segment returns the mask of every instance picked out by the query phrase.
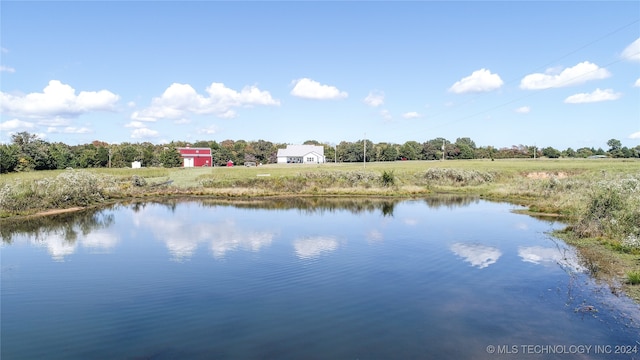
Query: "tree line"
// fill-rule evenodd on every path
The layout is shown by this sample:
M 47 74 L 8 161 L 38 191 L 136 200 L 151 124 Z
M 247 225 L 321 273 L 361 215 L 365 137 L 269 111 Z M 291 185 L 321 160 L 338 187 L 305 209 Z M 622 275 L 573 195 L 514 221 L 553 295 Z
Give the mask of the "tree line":
M 146 167 L 180 167 L 182 163 L 177 147 L 203 147 L 212 149 L 213 166 L 223 166 L 230 160 L 239 165 L 249 162 L 268 164 L 277 162 L 277 151 L 288 144 L 262 140 L 252 141 L 239 140 L 209 141 L 204 140 L 192 142 L 177 141 L 166 144 L 153 144 L 148 142 L 111 144 L 100 141 L 94 141 L 88 144 L 70 146 L 60 142 L 48 142 L 29 132 L 21 132 L 12 135 L 10 144 L 0 144 L 0 172 L 4 173 L 21 171 L 78 168 L 130 167 L 133 161 L 140 161 Z M 640 158 L 640 145 L 633 148 L 623 147 L 619 140 L 613 138 L 607 142 L 608 150 L 584 147 L 575 150 L 571 148 L 560 150 L 550 147 L 540 148 L 532 146 L 518 145 L 500 148 L 490 146 L 478 147 L 469 137 L 457 138 L 455 142 L 440 137 L 423 142 L 408 141 L 403 144 L 381 142 L 375 144 L 367 139 L 354 142 L 343 141 L 336 145 L 309 140 L 303 143 L 323 146 L 327 162 L 345 162 L 415 160 L 497 159 L 542 157 L 553 158 L 586 158 L 592 156 L 603 156 L 617 158 Z

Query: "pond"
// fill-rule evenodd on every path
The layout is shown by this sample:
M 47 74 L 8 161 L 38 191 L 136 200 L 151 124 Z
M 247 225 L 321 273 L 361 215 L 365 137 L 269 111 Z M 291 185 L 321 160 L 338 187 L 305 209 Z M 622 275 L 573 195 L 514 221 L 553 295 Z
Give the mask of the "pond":
M 549 234 L 564 225 L 513 213 L 518 206 L 469 198 L 431 198 L 405 201 L 311 199 L 231 202 L 190 199 L 117 205 L 113 207 L 35 220 L 2 228 L 1 355 L 4 359 L 205 359 L 220 358 L 359 359 L 426 358 L 451 359 L 573 358 L 620 359 L 640 358 L 640 306 L 591 279 L 573 249 Z

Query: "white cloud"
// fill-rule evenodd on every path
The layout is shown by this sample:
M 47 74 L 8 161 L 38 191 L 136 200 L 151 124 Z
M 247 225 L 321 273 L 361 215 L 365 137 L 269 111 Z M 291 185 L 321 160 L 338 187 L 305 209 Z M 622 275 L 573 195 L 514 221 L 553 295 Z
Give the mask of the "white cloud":
M 421 116 L 420 114 L 414 111 L 415 112 L 408 112 L 403 114 L 402 117 L 406 119 L 411 119 L 420 118 Z
M 380 91 L 370 91 L 368 95 L 363 101 L 368 105 L 373 107 L 377 107 L 384 104 L 384 93 Z
M 391 114 L 388 110 L 384 109 L 380 111 L 380 115 L 382 116 L 384 120 L 389 121 L 391 121 L 393 118 Z
M 566 103 L 570 103 L 574 104 L 581 103 L 588 103 L 606 101 L 616 100 L 623 95 L 620 93 L 614 93 L 612 89 L 608 89 L 602 90 L 598 88 L 594 92 L 590 93 L 580 93 L 572 95 L 568 97 L 563 101 Z
M 449 90 L 451 92 L 458 94 L 467 93 L 488 92 L 499 88 L 503 85 L 503 81 L 498 74 L 493 74 L 488 70 L 483 68 L 474 72 L 469 76 L 462 79 L 453 84 Z
M 14 68 L 2 65 L 0 65 L 0 72 L 4 72 L 13 73 L 15 72 L 15 70 Z
M 145 128 L 147 127 L 145 123 L 138 121 L 131 121 L 131 122 L 125 125 L 125 127 L 132 128 Z
M 86 127 L 67 127 L 63 129 L 63 131 L 64 133 L 81 134 L 91 133 L 93 131 L 92 130 Z
M 218 129 L 215 125 L 211 125 L 211 126 L 204 128 L 199 128 L 197 132 L 201 134 L 205 134 L 209 135 L 218 133 Z
M 153 130 L 145 127 L 143 128 L 137 128 L 133 130 L 131 134 L 131 138 L 136 139 L 141 139 L 156 138 L 159 136 L 159 132 L 155 130 Z
M 183 124 L 187 124 L 191 123 L 191 120 L 187 118 L 183 118 L 174 121 L 174 124 L 182 125 Z
M 340 90 L 333 86 L 321 84 L 318 82 L 308 78 L 303 78 L 301 79 L 295 80 L 291 83 L 295 84 L 293 90 L 291 91 L 291 95 L 298 97 L 309 99 L 325 100 L 326 99 L 342 99 L 348 97 L 348 93 Z
M 51 118 L 39 119 L 37 122 L 38 125 L 49 126 L 59 127 L 64 126 L 68 126 L 72 123 L 69 119 L 60 117 L 55 117 Z
M 552 88 L 566 87 L 581 84 L 591 80 L 605 79 L 612 75 L 607 69 L 598 67 L 598 65 L 586 61 L 569 68 L 566 68 L 560 72 L 556 69 L 550 69 L 545 73 L 536 73 L 527 75 L 521 80 L 520 87 L 522 89 L 534 90 Z
M 237 113 L 233 110 L 229 110 L 225 112 L 218 115 L 218 117 L 228 119 L 235 118 Z
M 56 133 L 77 134 L 83 134 L 89 133 L 93 132 L 88 128 L 84 127 L 79 127 L 81 128 L 70 126 L 68 126 L 61 129 L 57 127 L 48 127 L 47 130 L 48 133 Z
M 0 131 L 18 131 L 32 129 L 35 127 L 35 124 L 30 122 L 23 121 L 18 119 L 13 119 L 0 123 Z
M 532 109 L 528 106 L 523 106 L 516 109 L 515 108 L 515 112 L 520 113 L 529 113 L 531 110 Z
M 640 131 L 633 133 L 630 135 L 629 134 L 629 139 L 640 139 Z
M 167 88 L 161 96 L 153 99 L 151 104 L 148 108 L 134 112 L 131 116 L 132 120 L 147 121 L 154 121 L 165 118 L 174 119 L 181 119 L 191 114 L 202 115 L 213 114 L 219 117 L 228 118 L 235 117 L 237 113 L 231 108 L 242 107 L 250 107 L 256 105 L 269 105 L 280 106 L 280 101 L 273 99 L 269 91 L 263 91 L 254 86 L 245 87 L 239 92 L 226 87 L 223 83 L 213 83 L 205 89 L 209 96 L 200 95 L 190 84 L 174 83 Z
M 621 55 L 621 57 L 627 60 L 634 61 L 640 61 L 640 38 L 638 38 L 624 49 Z
M 638 78 L 634 84 L 634 87 L 640 87 L 640 78 Z
M 48 85 L 44 88 L 42 93 L 31 93 L 23 96 L 0 92 L 0 111 L 10 114 L 21 117 L 41 118 L 46 117 L 75 117 L 87 112 L 98 111 L 113 111 L 116 103 L 119 99 L 119 96 L 107 90 L 93 91 L 82 91 L 76 95 L 76 91 L 72 87 L 57 80 L 51 80 Z
M 147 127 L 146 123 L 139 121 L 132 121 L 127 124 L 123 125 L 128 128 L 133 128 L 131 134 L 131 138 L 136 139 L 141 139 L 156 138 L 160 135 L 158 131 L 152 130 Z

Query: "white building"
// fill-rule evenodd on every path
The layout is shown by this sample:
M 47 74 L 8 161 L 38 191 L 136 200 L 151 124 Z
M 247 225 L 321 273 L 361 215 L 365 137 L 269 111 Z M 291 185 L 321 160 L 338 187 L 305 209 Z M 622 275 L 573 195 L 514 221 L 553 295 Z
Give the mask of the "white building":
M 311 163 L 316 164 L 325 162 L 324 147 L 316 145 L 287 145 L 287 148 L 283 149 L 278 149 L 277 156 L 277 163 L 303 163 L 307 164 Z

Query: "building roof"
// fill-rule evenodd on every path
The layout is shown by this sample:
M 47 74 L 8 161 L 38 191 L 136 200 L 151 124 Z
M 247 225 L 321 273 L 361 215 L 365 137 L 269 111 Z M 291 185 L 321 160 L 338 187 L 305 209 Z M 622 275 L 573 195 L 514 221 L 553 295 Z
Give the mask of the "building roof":
M 212 152 L 210 148 L 195 148 L 187 147 L 185 148 L 178 148 L 179 153 L 183 157 L 210 157 L 212 156 Z
M 278 149 L 277 157 L 301 157 L 306 155 L 310 153 L 315 153 L 321 156 L 324 156 L 324 147 L 316 145 L 287 145 L 287 148 L 283 149 Z
M 198 151 L 203 150 L 209 152 L 211 152 L 211 150 L 210 148 L 198 147 L 178 147 L 177 149 L 180 151 L 187 151 L 196 150 Z

